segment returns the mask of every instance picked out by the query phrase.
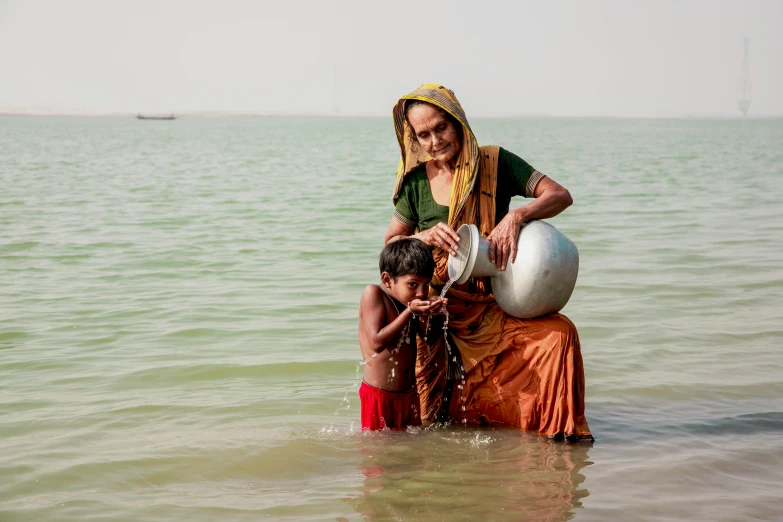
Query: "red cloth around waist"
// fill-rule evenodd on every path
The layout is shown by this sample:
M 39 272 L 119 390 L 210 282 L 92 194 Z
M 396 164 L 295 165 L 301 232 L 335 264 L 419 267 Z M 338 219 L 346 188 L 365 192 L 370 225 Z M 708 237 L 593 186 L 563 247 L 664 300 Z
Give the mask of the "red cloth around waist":
M 386 427 L 397 430 L 404 429 L 408 426 L 421 426 L 419 407 L 419 396 L 415 387 L 407 392 L 396 392 L 383 390 L 372 386 L 363 381 L 359 389 L 359 393 L 361 404 L 361 420 L 362 430 L 380 430 Z

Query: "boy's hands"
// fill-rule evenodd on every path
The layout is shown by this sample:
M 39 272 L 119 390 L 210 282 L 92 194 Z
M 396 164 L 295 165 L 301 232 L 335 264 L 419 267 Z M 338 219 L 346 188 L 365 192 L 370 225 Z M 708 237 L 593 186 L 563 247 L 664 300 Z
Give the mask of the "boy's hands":
M 441 298 L 437 296 L 431 296 L 426 299 L 422 300 L 415 299 L 408 303 L 408 305 L 412 312 L 423 315 L 442 314 L 446 308 L 447 304 L 447 298 Z

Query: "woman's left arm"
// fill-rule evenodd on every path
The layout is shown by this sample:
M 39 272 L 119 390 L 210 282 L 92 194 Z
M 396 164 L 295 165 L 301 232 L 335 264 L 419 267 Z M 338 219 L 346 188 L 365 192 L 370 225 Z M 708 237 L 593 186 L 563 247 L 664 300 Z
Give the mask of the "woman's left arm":
M 517 247 L 517 239 L 520 228 L 523 224 L 535 219 L 543 219 L 553 217 L 559 214 L 574 202 L 568 190 L 553 180 L 545 176 L 536 185 L 533 195 L 535 199 L 527 204 L 508 212 L 488 237 L 492 245 L 489 250 L 490 260 L 501 270 L 505 270 L 508 262 L 516 259 Z

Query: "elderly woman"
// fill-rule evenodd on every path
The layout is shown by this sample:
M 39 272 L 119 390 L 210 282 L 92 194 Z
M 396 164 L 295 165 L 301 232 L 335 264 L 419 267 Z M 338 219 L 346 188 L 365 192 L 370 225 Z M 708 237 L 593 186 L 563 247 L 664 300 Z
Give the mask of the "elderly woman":
M 556 314 L 529 321 L 509 316 L 495 303 L 488 278 L 471 278 L 467 283 L 452 286 L 448 292 L 448 338 L 429 339 L 429 345 L 419 339 L 417 373 L 422 418 L 434 421 L 485 422 L 509 424 L 555 438 L 593 440 L 584 415 L 584 372 L 577 330 L 565 316 Z M 452 91 L 436 84 L 426 84 L 400 99 L 392 112 L 402 154 L 393 197 L 395 211 L 385 237 L 386 243 L 410 235 L 433 247 L 437 265 L 433 285 L 436 289 L 448 280 L 447 266 L 448 254 L 457 252 L 458 237 L 455 231 L 461 224 L 472 223 L 491 243 L 490 258 L 501 271 L 515 257 L 519 228 L 529 220 L 554 217 L 573 203 L 568 190 L 536 170 L 519 157 L 497 146 L 479 146 L 463 111 Z M 509 212 L 510 198 L 519 194 L 536 200 Z

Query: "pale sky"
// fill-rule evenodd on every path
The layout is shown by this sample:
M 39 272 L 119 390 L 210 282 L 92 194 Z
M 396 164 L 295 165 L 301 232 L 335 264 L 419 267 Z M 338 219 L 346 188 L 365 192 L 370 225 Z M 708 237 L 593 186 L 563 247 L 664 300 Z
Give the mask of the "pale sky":
M 158 112 L 213 111 L 297 113 L 329 113 L 338 105 L 341 113 L 389 115 L 396 98 L 423 83 L 438 82 L 454 90 L 470 116 L 535 114 L 632 116 L 735 115 L 745 36 L 750 39 L 751 115 L 783 115 L 783 0 L 556 0 L 457 1 L 285 0 L 169 0 L 0 0 L 0 111 L 28 110 Z

